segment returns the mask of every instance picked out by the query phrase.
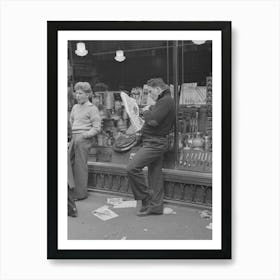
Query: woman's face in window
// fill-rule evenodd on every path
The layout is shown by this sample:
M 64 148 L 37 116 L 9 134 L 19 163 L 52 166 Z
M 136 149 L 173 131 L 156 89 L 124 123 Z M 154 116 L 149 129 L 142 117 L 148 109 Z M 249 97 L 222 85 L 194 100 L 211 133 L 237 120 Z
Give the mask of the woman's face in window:
M 88 101 L 88 99 L 89 95 L 85 92 L 82 90 L 80 89 L 76 91 L 75 94 L 76 94 L 76 98 L 79 104 L 83 104 Z

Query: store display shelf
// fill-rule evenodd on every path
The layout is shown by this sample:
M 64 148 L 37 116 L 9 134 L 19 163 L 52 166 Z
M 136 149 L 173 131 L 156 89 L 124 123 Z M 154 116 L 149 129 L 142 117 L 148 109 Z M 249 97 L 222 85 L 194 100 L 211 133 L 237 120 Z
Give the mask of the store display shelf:
M 195 149 L 191 149 L 189 150 L 185 150 L 181 151 L 180 156 L 180 158 L 179 162 L 178 169 L 189 170 L 203 172 L 212 173 L 212 152 L 206 151 L 199 149 L 193 150 Z

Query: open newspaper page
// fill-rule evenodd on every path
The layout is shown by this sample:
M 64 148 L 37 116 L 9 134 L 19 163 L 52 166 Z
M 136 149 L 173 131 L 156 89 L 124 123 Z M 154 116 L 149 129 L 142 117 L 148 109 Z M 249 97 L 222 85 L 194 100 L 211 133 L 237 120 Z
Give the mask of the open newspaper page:
M 121 97 L 126 111 L 130 119 L 131 124 L 132 124 L 135 129 L 135 132 L 140 131 L 143 125 L 144 125 L 144 121 L 143 119 L 139 117 L 139 108 L 137 103 L 135 99 L 128 96 L 126 93 L 122 92 L 121 93 Z

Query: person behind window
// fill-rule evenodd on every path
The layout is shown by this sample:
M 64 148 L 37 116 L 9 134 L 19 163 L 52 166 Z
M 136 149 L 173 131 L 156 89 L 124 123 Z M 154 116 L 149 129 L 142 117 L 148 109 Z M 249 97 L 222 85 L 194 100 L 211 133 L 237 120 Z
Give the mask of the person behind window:
M 70 161 L 75 183 L 75 187 L 71 189 L 74 200 L 86 199 L 88 195 L 87 191 L 88 183 L 88 168 L 87 164 L 89 151 L 92 143 L 92 138 L 100 132 L 101 128 L 101 120 L 98 108 L 89 101 L 89 98 L 92 94 L 92 90 L 90 84 L 87 82 L 77 82 L 74 87 L 75 95 L 78 103 L 73 106 L 70 116 L 70 120 L 72 131 L 72 138 L 68 149 Z
M 161 78 L 155 78 L 147 81 L 147 87 L 150 97 L 156 102 L 155 105 L 146 106 L 143 115 L 145 122 L 141 130 L 143 145 L 132 159 L 127 166 L 128 183 L 131 188 L 136 200 L 142 200 L 142 206 L 136 215 L 143 216 L 155 214 L 163 214 L 163 206 L 164 190 L 162 169 L 163 155 L 168 150 L 168 139 L 167 137 L 175 121 L 175 104 L 168 87 Z M 144 176 L 142 170 L 146 165 L 148 168 L 148 186 L 146 185 Z

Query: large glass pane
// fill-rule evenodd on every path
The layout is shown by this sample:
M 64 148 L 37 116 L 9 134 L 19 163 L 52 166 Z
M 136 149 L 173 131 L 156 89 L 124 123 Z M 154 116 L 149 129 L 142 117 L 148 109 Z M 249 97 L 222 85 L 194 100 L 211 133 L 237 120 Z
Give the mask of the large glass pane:
M 179 44 L 179 72 L 178 77 L 180 85 L 180 90 L 178 116 L 178 157 L 177 168 L 182 169 L 203 172 L 211 172 L 212 168 L 212 149 L 211 145 L 212 135 L 212 41 L 194 43 L 193 41 L 181 41 Z
M 157 77 L 161 77 L 166 83 L 171 84 L 173 80 L 172 61 L 172 43 L 165 41 L 83 41 L 84 46 L 88 53 L 86 56 L 80 56 L 76 51 L 80 42 L 76 41 L 69 41 L 69 69 L 68 73 L 69 95 L 69 111 L 75 102 L 75 98 L 73 98 L 73 85 L 79 81 L 85 81 L 90 83 L 93 90 L 93 97 L 92 102 L 98 106 L 103 119 L 102 126 L 102 131 L 93 142 L 90 157 L 93 160 L 127 164 L 130 154 L 136 152 L 139 147 L 135 146 L 127 152 L 116 152 L 114 149 L 114 144 L 120 135 L 129 133 L 130 121 L 124 109 L 120 95 L 120 91 L 124 91 L 131 97 L 135 99 L 140 109 L 146 105 L 147 99 L 145 88 L 147 80 Z M 164 161 L 164 167 L 172 168 L 175 166 L 174 159 L 174 132 L 170 132 L 170 151 L 166 153 Z

